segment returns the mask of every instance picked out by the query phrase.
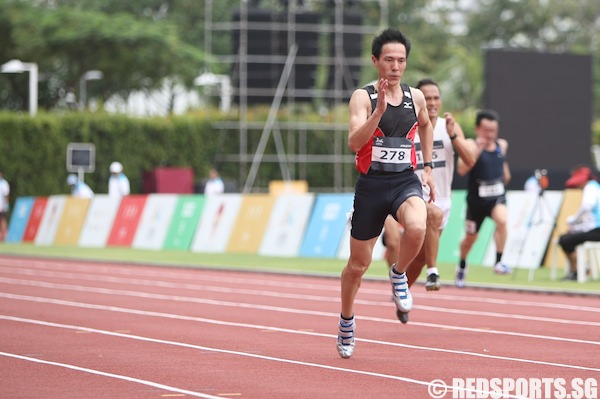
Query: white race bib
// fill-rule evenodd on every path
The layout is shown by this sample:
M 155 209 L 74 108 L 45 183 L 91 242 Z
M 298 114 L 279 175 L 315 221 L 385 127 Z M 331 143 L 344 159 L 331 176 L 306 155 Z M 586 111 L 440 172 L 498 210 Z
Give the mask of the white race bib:
M 479 197 L 483 198 L 496 197 L 503 195 L 505 192 L 505 188 L 503 183 L 499 181 L 493 182 L 484 182 L 480 183 L 478 191 Z
M 371 162 L 371 168 L 374 170 L 389 172 L 401 172 L 412 167 L 411 156 L 413 145 L 411 141 L 405 138 L 397 137 L 380 137 L 376 136 L 373 139 Z

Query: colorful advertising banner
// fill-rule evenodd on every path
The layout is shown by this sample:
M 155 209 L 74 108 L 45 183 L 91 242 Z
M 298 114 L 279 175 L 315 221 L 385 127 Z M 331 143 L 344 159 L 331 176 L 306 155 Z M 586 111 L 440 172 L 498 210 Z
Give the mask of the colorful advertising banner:
M 177 201 L 177 195 L 173 194 L 150 194 L 147 200 L 138 226 L 132 243 L 132 247 L 138 249 L 147 249 L 158 250 L 162 249 L 169 225 L 171 222 Z
M 300 251 L 300 255 L 306 257 L 336 258 L 338 250 L 346 225 L 348 214 L 352 209 L 353 205 L 354 194 L 350 193 L 346 194 L 321 194 L 317 195 L 311 218 Z
M 351 225 L 349 219 L 345 226 L 344 231 L 339 245 L 339 249 L 337 254 L 337 258 L 342 259 L 348 259 L 350 255 L 350 237 Z M 382 235 L 380 235 L 377 241 L 373 250 L 372 261 L 384 259 L 386 248 L 383 244 Z
M 205 203 L 205 195 L 180 195 L 173 215 L 172 220 L 164 245 L 165 249 L 189 250 L 199 220 Z
M 107 246 L 124 246 L 129 247 L 132 243 L 147 200 L 147 195 L 130 195 L 122 198 L 120 205 L 107 242 Z
M 88 210 L 91 199 L 87 198 L 68 197 L 65 201 L 65 205 L 60 219 L 55 238 L 54 244 L 59 245 L 70 245 L 77 246 L 83 224 Z
M 66 202 L 67 196 L 61 195 L 56 196 L 50 196 L 46 207 L 34 241 L 36 245 L 52 245 L 54 242 L 60 219 Z
M 465 235 L 466 201 L 466 190 L 453 190 L 452 195 L 451 211 L 448 222 L 441 236 L 438 254 L 438 262 L 443 263 L 458 263 L 460 256 L 460 243 Z M 491 238 L 495 227 L 491 219 L 486 218 L 483 223 L 478 234 L 477 240 L 474 244 L 467 258 L 467 265 L 482 265 Z
M 34 242 L 36 236 L 44 214 L 48 201 L 48 197 L 36 197 L 33 206 L 23 237 L 23 242 Z
M 459 245 L 464 235 L 466 207 L 466 190 L 453 190 L 452 195 L 451 210 L 448 222 L 440 238 L 437 261 L 441 263 L 457 263 L 459 259 Z
M 552 255 L 546 258 L 545 265 L 550 266 L 555 260 L 557 268 L 561 269 L 565 268 L 567 261 L 564 252 L 557 243 L 559 236 L 567 232 L 568 230 L 568 226 L 566 220 L 568 216 L 576 214 L 581 204 L 582 198 L 582 189 L 565 189 L 563 192 L 563 201 L 556 220 L 556 225 L 551 237 L 549 244 L 549 249 L 548 253 Z
M 503 253 L 502 262 L 513 268 L 535 269 L 541 265 L 562 201 L 563 193 L 559 191 L 545 191 L 541 196 L 536 193 L 521 191 L 508 191 L 507 196 L 508 221 L 507 226 L 507 239 Z M 496 245 L 492 238 L 486 256 L 484 264 L 490 266 L 495 264 L 496 252 Z
M 278 197 L 270 217 L 259 251 L 259 255 L 292 257 L 298 255 L 306 229 L 314 201 L 314 194 L 283 194 Z
M 12 213 L 11 218 L 6 237 L 6 242 L 18 243 L 22 241 L 35 201 L 35 197 L 19 197 L 15 202 Z
M 277 197 L 272 195 L 264 194 L 252 194 L 248 195 L 244 195 L 237 219 L 227 246 L 226 252 L 237 253 L 257 253 L 262 241 L 270 215 Z
M 241 206 L 242 198 L 241 194 L 222 194 L 206 196 L 206 200 L 193 241 L 192 246 L 192 251 L 196 252 L 219 253 L 224 253 L 233 229 L 234 224 Z
M 78 244 L 83 247 L 91 247 L 100 248 L 105 247 L 121 202 L 121 198 L 107 195 L 95 195 L 91 200 L 85 220 L 81 232 Z

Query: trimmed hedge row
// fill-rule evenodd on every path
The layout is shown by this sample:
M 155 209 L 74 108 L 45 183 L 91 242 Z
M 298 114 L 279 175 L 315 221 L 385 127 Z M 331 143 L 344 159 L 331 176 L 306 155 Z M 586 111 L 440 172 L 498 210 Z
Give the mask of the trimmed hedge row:
M 205 179 L 212 165 L 218 166 L 225 179 L 242 189 L 252 162 L 252 156 L 242 164 L 226 156 L 239 154 L 240 140 L 238 131 L 215 127 L 225 120 L 235 120 L 236 115 L 222 115 L 216 111 L 206 110 L 200 113 L 169 117 L 143 118 L 102 113 L 83 113 L 77 112 L 61 114 L 39 113 L 33 118 L 24 113 L 0 112 L 0 169 L 11 186 L 11 204 L 18 196 L 43 196 L 70 193 L 66 181 L 66 149 L 69 142 L 94 143 L 96 150 L 95 172 L 85 175 L 85 180 L 96 193 L 107 193 L 110 162 L 121 161 L 131 183 L 132 193 L 144 193 L 143 174 L 158 167 L 192 167 L 197 183 Z M 334 191 L 334 181 L 342 175 L 344 187 L 354 187 L 355 173 L 353 164 L 314 163 L 300 164 L 290 163 L 292 179 L 307 179 L 312 191 Z M 305 133 L 280 131 L 284 150 L 290 154 L 302 153 L 328 155 L 339 153 L 352 156 L 346 145 L 346 132 L 326 131 L 310 131 L 304 148 L 298 138 Z M 282 179 L 281 167 L 275 162 L 261 162 L 254 185 L 255 191 L 265 190 L 271 180 Z M 257 149 L 262 132 L 262 127 L 248 130 L 247 151 L 251 154 Z M 593 142 L 597 143 L 600 135 L 600 121 L 595 122 L 593 132 Z M 263 121 L 255 126 L 262 126 L 267 114 L 255 111 L 251 119 Z M 305 122 L 324 122 L 324 117 L 306 114 Z M 264 154 L 276 154 L 275 144 L 271 137 Z M 463 123 L 467 135 L 472 137 L 469 123 Z
M 160 166 L 192 167 L 197 177 L 208 174 L 212 157 L 218 145 L 218 138 L 210 134 L 211 128 L 209 121 L 194 117 L 141 119 L 124 116 L 77 113 L 58 115 L 42 113 L 33 118 L 25 114 L 0 113 L 0 167 L 11 186 L 11 199 L 29 195 L 41 196 L 65 193 L 70 193 L 66 181 L 66 149 L 69 142 L 94 143 L 96 152 L 95 172 L 85 175 L 85 180 L 96 193 L 106 193 L 110 162 L 121 161 L 130 180 L 133 192 L 143 193 L 143 173 Z
M 216 164 L 220 169 L 224 178 L 242 189 L 252 160 L 248 159 L 243 169 L 238 162 L 223 161 L 223 155 L 238 154 L 240 143 L 238 131 L 214 128 L 219 121 L 211 114 L 148 118 L 141 118 L 101 113 L 68 113 L 62 114 L 40 113 L 32 119 L 28 114 L 2 112 L 0 116 L 0 169 L 11 186 L 11 203 L 19 196 L 43 196 L 70 193 L 66 181 L 66 151 L 68 143 L 94 143 L 96 153 L 95 172 L 86 174 L 85 180 L 96 194 L 107 193 L 110 163 L 117 160 L 123 163 L 124 171 L 130 180 L 132 193 L 144 193 L 143 174 L 158 167 L 192 167 L 197 182 L 203 180 L 212 166 Z M 308 164 L 305 173 L 311 187 L 332 187 L 334 164 Z M 310 153 L 332 154 L 334 142 L 331 131 L 312 133 L 306 151 Z M 278 163 L 262 162 L 255 183 L 255 187 L 268 187 L 268 181 L 282 178 Z M 248 152 L 253 153 L 257 147 L 263 129 L 256 129 L 248 132 Z M 285 150 L 298 148 L 297 135 L 281 133 Z M 275 155 L 275 144 L 271 137 L 265 153 Z M 338 140 L 338 145 L 345 147 L 345 140 Z M 353 171 L 353 165 L 344 165 L 348 170 Z M 299 170 L 291 178 L 299 178 Z

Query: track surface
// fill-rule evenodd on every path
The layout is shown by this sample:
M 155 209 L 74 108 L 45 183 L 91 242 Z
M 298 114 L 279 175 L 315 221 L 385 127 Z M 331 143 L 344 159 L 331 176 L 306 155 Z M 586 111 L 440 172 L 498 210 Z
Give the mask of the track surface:
M 357 347 L 352 359 L 340 359 L 335 348 L 339 308 L 339 279 L 198 269 L 186 269 L 93 262 L 49 260 L 0 256 L 0 398 L 161 398 L 184 397 L 217 398 L 432 398 L 428 390 L 431 380 L 440 379 L 449 384 L 453 378 L 564 378 L 568 385 L 576 377 L 589 382 L 600 381 L 600 302 L 598 298 L 446 287 L 436 293 L 426 293 L 422 285 L 412 286 L 415 305 L 407 325 L 397 322 L 389 282 L 364 280 L 357 298 Z M 488 397 L 486 393 L 450 391 L 442 397 Z M 560 397 L 554 392 L 540 398 Z

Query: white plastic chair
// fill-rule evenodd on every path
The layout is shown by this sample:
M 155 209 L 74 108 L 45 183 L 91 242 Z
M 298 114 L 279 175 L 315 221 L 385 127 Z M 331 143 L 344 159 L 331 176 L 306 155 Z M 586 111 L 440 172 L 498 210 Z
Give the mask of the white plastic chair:
M 577 255 L 577 281 L 580 283 L 584 283 L 587 279 L 587 269 L 589 267 L 592 280 L 596 280 L 599 278 L 600 270 L 600 242 L 594 242 L 588 241 L 576 247 Z

